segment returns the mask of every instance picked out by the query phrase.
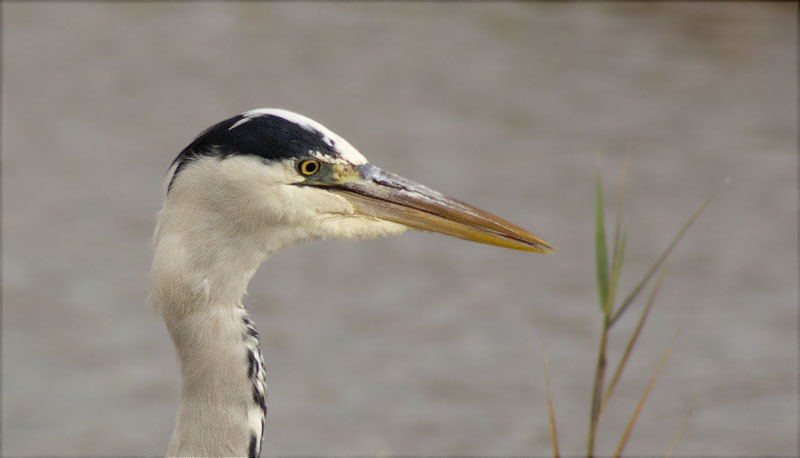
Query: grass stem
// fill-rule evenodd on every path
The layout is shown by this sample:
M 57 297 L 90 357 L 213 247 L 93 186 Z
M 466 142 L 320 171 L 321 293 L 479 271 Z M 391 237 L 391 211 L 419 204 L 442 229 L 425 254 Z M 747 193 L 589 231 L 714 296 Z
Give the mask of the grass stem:
M 551 441 L 553 449 L 553 457 L 556 458 L 560 457 L 555 416 L 552 399 L 552 394 L 550 382 L 548 353 L 546 341 L 547 337 L 545 332 L 543 344 L 543 360 L 545 376 L 547 397 L 549 426 Z
M 691 409 L 687 414 L 684 420 L 680 426 L 668 448 L 665 454 L 665 458 L 670 457 L 675 446 L 678 442 L 684 432 L 692 412 Z
M 641 315 L 636 327 L 627 344 L 623 354 L 612 378 L 609 383 L 602 401 L 600 411 L 601 416 L 619 380 L 635 344 L 641 332 L 644 323 L 654 302 L 657 293 L 661 285 L 667 271 L 668 263 L 665 264 L 651 293 L 647 303 Z
M 591 458 L 594 454 L 594 444 L 596 436 L 603 390 L 605 368 L 607 364 L 606 352 L 608 333 L 608 321 L 611 313 L 605 313 L 604 318 L 599 347 L 595 374 L 591 408 L 589 432 L 587 450 L 587 457 Z
M 629 438 L 633 428 L 643 407 L 644 403 L 648 397 L 651 390 L 663 367 L 665 362 L 671 351 L 672 347 L 681 331 L 683 326 L 681 325 L 663 354 L 642 395 L 628 423 L 621 439 L 613 456 L 616 458 L 620 456 Z

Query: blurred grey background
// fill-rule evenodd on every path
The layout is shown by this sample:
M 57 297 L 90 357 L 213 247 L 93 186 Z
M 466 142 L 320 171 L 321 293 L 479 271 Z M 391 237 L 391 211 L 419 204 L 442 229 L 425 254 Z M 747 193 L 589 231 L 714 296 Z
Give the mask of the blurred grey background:
M 610 453 L 667 343 L 683 321 L 687 322 L 625 450 L 631 454 L 663 454 L 688 412 L 692 414 L 676 455 L 796 454 L 798 450 L 797 227 L 797 4 L 441 4 L 5 3 L 3 7 L 2 200 L 2 451 L 4 455 L 155 455 L 164 452 L 173 424 L 180 387 L 177 361 L 168 335 L 147 300 L 151 234 L 162 199 L 162 181 L 172 158 L 202 129 L 231 115 L 256 107 L 286 107 L 323 122 L 359 148 L 372 162 L 515 221 L 560 247 L 555 257 L 518 253 L 423 233 L 363 242 L 329 241 L 288 248 L 259 269 L 246 302 L 262 333 L 271 402 L 263 455 L 476 455 L 549 455 L 542 349 L 545 325 L 562 453 L 584 454 L 592 375 L 600 324 L 594 273 L 592 228 L 595 168 L 601 163 L 610 222 L 624 151 L 629 151 L 624 223 L 630 235 L 621 288 L 628 290 L 700 203 L 728 176 L 732 182 L 693 227 L 675 253 L 662 290 L 624 380 L 601 423 L 598 452 Z M 613 366 L 637 317 L 631 313 L 616 329 L 610 345 Z

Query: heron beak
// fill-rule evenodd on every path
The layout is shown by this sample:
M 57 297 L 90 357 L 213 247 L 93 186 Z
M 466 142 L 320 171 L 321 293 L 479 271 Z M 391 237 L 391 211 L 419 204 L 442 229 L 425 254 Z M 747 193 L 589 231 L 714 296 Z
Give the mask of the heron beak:
M 503 219 L 465 203 L 445 196 L 424 186 L 369 164 L 353 167 L 351 174 L 340 175 L 338 182 L 327 188 L 345 197 L 355 208 L 358 214 L 401 224 L 417 230 L 436 232 L 450 236 L 481 243 L 519 250 L 543 253 L 552 253 L 555 248 L 537 236 Z

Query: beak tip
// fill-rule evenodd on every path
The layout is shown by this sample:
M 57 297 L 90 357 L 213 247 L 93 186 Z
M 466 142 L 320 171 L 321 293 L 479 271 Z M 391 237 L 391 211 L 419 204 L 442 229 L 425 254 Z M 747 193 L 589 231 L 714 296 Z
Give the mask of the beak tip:
M 557 248 L 549 243 L 533 235 L 533 240 L 528 240 L 529 245 L 530 243 L 528 251 L 545 254 L 553 254 L 556 252 Z
M 533 249 L 531 251 L 543 254 L 552 255 L 557 251 L 557 248 L 553 246 L 548 245 L 546 246 L 540 246 Z

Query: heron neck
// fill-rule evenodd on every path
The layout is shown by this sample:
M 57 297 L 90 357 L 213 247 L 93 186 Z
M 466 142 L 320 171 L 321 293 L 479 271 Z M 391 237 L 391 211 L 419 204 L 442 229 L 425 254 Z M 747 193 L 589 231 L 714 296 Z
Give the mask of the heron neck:
M 182 383 L 181 403 L 174 432 L 167 452 L 169 456 L 252 456 L 259 454 L 266 412 L 266 385 L 258 334 L 242 303 L 248 282 L 267 254 L 236 247 L 237 240 L 214 240 L 201 234 L 188 234 L 173 230 L 169 219 L 162 215 L 155 242 L 152 287 L 153 304 L 161 311 L 172 339 L 177 349 L 181 365 Z
M 175 429 L 167 452 L 168 456 L 257 456 L 260 449 L 266 412 L 266 386 L 262 356 L 257 333 L 244 308 L 225 308 L 219 307 L 207 313 L 193 313 L 168 328 L 177 348 L 181 363 L 182 384 L 181 401 Z

